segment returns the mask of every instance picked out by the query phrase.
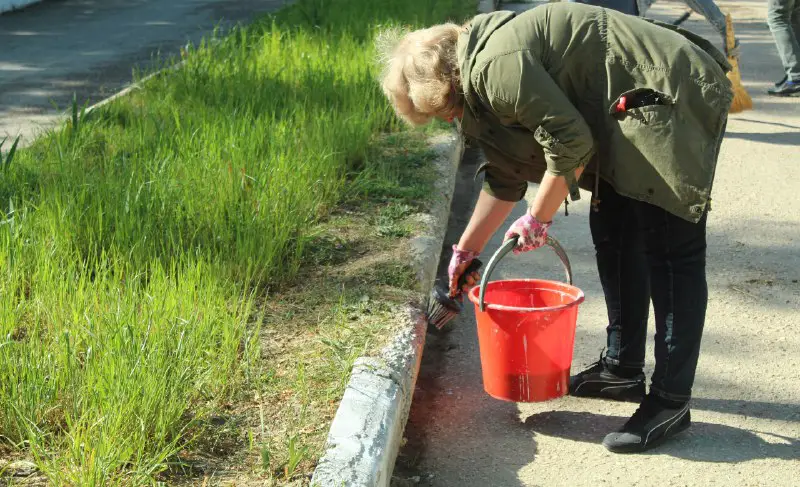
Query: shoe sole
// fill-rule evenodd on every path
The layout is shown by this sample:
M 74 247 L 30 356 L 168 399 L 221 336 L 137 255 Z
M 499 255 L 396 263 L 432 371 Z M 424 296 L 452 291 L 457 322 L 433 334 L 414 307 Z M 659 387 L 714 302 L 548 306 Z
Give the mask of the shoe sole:
M 616 447 L 608 445 L 603 441 L 603 445 L 609 452 L 624 454 L 644 452 L 660 445 L 665 441 L 675 436 L 689 428 L 692 422 L 688 422 L 684 425 L 677 425 L 673 433 L 666 435 L 666 434 L 647 444 L 633 444 Z
M 569 395 L 576 397 L 604 399 L 628 402 L 639 402 L 645 397 L 645 387 L 643 382 L 622 384 L 605 387 L 599 391 L 594 391 L 580 392 L 581 386 L 590 382 L 584 382 L 578 386 L 576 390 L 569 389 Z M 643 389 L 637 393 L 634 393 L 630 390 L 637 387 L 641 387 Z M 610 389 L 619 389 L 615 392 L 604 392 Z

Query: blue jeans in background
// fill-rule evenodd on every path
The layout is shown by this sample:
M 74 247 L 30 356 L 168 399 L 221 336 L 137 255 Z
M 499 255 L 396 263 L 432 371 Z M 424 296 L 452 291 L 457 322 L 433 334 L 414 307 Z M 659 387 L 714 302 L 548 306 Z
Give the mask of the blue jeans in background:
M 713 0 L 683 0 L 691 10 L 703 16 L 717 31 L 721 35 L 724 46 L 727 29 L 725 16 Z
M 713 0 L 683 0 L 691 10 L 701 15 L 715 28 L 722 38 L 724 46 L 727 28 L 725 16 Z M 656 0 L 567 0 L 571 2 L 582 3 L 612 9 L 631 15 L 644 16 L 647 8 Z
M 636 0 L 567 0 L 572 3 L 581 3 L 615 10 L 632 15 L 639 16 L 639 11 Z
M 768 24 L 774 38 L 778 52 L 788 79 L 794 82 L 800 82 L 800 0 L 768 0 Z

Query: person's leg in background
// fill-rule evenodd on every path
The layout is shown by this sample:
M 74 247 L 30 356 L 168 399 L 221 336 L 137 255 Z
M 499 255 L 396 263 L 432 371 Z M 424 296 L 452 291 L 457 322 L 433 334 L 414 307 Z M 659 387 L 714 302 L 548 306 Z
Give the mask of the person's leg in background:
M 787 96 L 800 93 L 800 0 L 768 0 L 768 24 L 773 36 L 779 56 L 783 65 L 785 77 L 773 88 L 768 89 L 768 94 L 776 96 Z
M 734 57 L 738 57 L 738 52 L 727 52 L 726 36 L 727 28 L 725 15 L 723 13 L 713 0 L 684 0 L 685 3 L 694 11 L 702 15 L 717 31 L 721 35 L 723 46 L 727 55 Z M 737 46 L 738 48 L 738 39 Z
M 723 49 L 726 55 L 732 57 L 740 57 L 739 46 L 739 40 L 735 38 L 735 46 L 733 50 L 728 51 L 726 39 L 727 26 L 726 21 L 726 17 L 713 0 L 683 0 L 692 11 L 701 15 L 712 25 L 722 38 L 722 43 Z M 641 11 L 641 15 L 645 15 L 646 10 L 640 5 L 639 10 Z M 654 2 L 647 3 L 648 8 Z
M 800 46 L 800 0 L 795 0 L 793 12 L 791 16 L 791 26 L 793 31 L 795 35 L 795 40 Z M 795 58 L 799 61 L 794 65 L 793 76 L 792 80 L 798 81 L 796 76 L 800 71 L 800 52 L 795 51 Z M 788 74 L 787 77 L 788 80 Z
M 566 0 L 571 3 L 581 3 L 615 10 L 631 15 L 638 16 L 639 14 L 638 5 L 636 0 Z
M 607 338 L 607 353 L 597 364 L 571 378 L 570 393 L 575 396 L 604 398 L 640 401 L 646 392 L 643 372 L 650 298 L 650 282 L 643 238 L 633 210 L 633 200 L 618 195 L 611 185 L 601 180 L 597 197 L 600 201 L 596 211 L 592 210 L 590 214 L 590 225 L 592 237 L 595 246 L 598 271 L 605 298 L 608 315 Z
M 795 0 L 794 10 L 792 16 L 792 27 L 795 34 L 795 39 L 800 43 L 800 2 Z

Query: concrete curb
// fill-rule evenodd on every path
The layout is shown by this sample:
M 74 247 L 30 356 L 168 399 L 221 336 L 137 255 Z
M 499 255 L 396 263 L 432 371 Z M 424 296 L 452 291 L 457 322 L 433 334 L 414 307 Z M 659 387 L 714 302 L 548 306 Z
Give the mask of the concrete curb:
M 368 487 L 389 486 L 412 401 L 427 331 L 427 321 L 422 310 L 409 306 L 400 313 L 401 330 L 382 352 L 380 358 L 360 358 L 354 365 L 351 377 L 330 429 L 324 453 L 315 470 L 311 485 L 317 487 Z M 432 147 L 439 155 L 435 164 L 440 175 L 435 188 L 437 196 L 430 213 L 424 216 L 426 228 L 411 242 L 412 262 L 416 269 L 419 290 L 427 294 L 433 284 L 447 227 L 458 167 L 464 151 L 463 141 L 459 135 L 452 134 L 432 139 Z M 488 13 L 496 9 L 501 0 L 479 0 L 478 13 Z
M 130 84 L 125 87 L 118 92 L 86 108 L 85 114 L 89 114 L 93 111 L 129 94 L 136 90 L 142 89 L 147 82 L 156 77 L 181 69 L 185 64 L 185 60 L 182 60 L 165 68 L 160 69 L 147 75 L 138 81 Z
M 127 96 L 133 92 L 142 89 L 147 82 L 154 78 L 179 70 L 185 65 L 185 61 L 182 60 L 174 64 L 150 73 L 138 81 L 130 83 L 119 91 L 91 105 L 86 106 L 85 110 L 77 106 L 79 114 L 83 111 L 83 116 L 87 116 L 94 111 L 123 97 Z M 53 133 L 57 133 L 65 129 L 66 123 L 72 117 L 71 106 L 70 109 L 64 111 L 58 116 L 59 118 L 50 129 Z M 20 139 L 20 149 L 29 146 L 37 139 L 40 138 L 41 134 L 33 136 L 29 139 Z
M 322 487 L 373 487 L 389 485 L 412 401 L 427 331 L 427 321 L 422 310 L 410 305 L 400 311 L 397 318 L 401 328 L 377 358 L 361 358 L 356 361 L 348 384 L 330 429 L 324 455 L 320 460 L 312 478 L 312 485 Z M 435 187 L 436 197 L 429 213 L 423 216 L 424 230 L 411 241 L 411 259 L 416 271 L 418 290 L 426 294 L 433 284 L 449 216 L 450 206 L 455 188 L 456 174 L 464 149 L 461 137 L 454 133 L 431 139 L 431 146 L 438 154 L 435 165 L 439 175 Z

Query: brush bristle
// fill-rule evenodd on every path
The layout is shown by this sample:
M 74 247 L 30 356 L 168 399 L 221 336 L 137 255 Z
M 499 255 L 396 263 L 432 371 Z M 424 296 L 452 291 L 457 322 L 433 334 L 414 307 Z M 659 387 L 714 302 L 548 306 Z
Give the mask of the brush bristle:
M 734 95 L 731 104 L 730 113 L 737 113 L 754 108 L 753 105 L 752 99 L 742 84 L 739 74 L 738 67 L 737 65 L 732 71 L 728 73 L 728 77 L 732 84 L 733 92 Z
M 460 305 L 449 296 L 447 290 L 442 286 L 435 286 L 428 297 L 427 314 L 428 322 L 439 330 L 443 327 L 457 315 L 458 315 L 461 309 Z
M 727 74 L 728 79 L 731 81 L 734 95 L 730 108 L 730 113 L 737 113 L 754 108 L 752 99 L 742 84 L 740 72 L 737 58 L 731 57 L 727 57 L 732 69 Z M 730 14 L 726 14 L 726 45 L 729 52 L 735 48 L 735 37 L 732 19 Z

